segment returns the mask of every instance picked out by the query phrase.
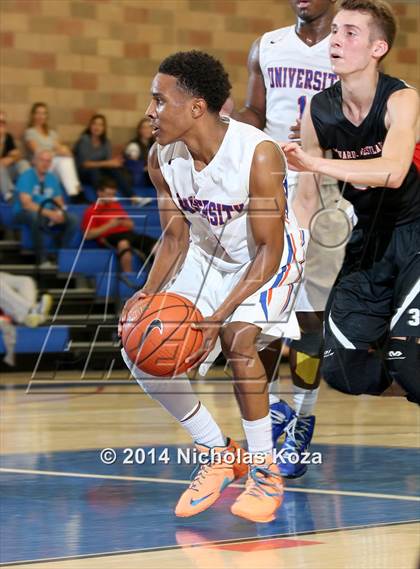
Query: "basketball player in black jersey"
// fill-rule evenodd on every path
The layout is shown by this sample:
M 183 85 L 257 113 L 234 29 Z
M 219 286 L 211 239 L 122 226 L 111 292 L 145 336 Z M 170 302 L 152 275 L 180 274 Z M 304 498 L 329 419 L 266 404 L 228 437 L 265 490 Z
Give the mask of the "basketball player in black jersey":
M 333 22 L 330 52 L 333 69 L 341 79 L 335 85 L 314 96 L 302 122 L 302 149 L 294 142 L 284 146 L 289 165 L 299 171 L 331 176 L 339 179 L 344 197 L 353 204 L 358 220 L 346 249 L 344 264 L 328 300 L 325 321 L 325 346 L 323 372 L 326 381 L 334 388 L 345 393 L 381 395 L 394 381 L 402 387 L 410 401 L 420 403 L 419 351 L 420 303 L 420 178 L 413 161 L 419 110 L 418 93 L 402 81 L 379 72 L 378 65 L 391 48 L 396 32 L 395 18 L 389 5 L 381 0 L 344 0 Z M 303 226 L 309 226 L 311 217 L 318 208 L 317 176 L 305 174 L 312 182 L 304 181 L 299 187 L 302 206 L 296 212 Z M 326 151 L 332 151 L 332 159 L 323 158 Z

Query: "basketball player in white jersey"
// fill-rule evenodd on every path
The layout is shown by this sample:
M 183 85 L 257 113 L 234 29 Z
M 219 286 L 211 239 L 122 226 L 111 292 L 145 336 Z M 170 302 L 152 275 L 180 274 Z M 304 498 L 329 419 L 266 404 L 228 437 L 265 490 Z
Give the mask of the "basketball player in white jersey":
M 195 303 L 206 319 L 198 325 L 203 331 L 203 347 L 188 359 L 195 368 L 205 360 L 218 340 L 233 372 L 235 393 L 240 407 L 248 447 L 249 473 L 245 491 L 238 497 L 231 509 L 232 513 L 255 522 L 272 521 L 282 500 L 282 480 L 272 455 L 273 450 L 266 374 L 257 353 L 257 342 L 270 341 L 283 333 L 282 315 L 289 327 L 294 293 L 301 274 L 304 255 L 301 233 L 289 220 L 284 185 L 287 163 L 273 138 L 253 127 L 218 115 L 230 91 L 229 79 L 220 62 L 205 53 L 194 51 L 174 54 L 162 62 L 152 84 L 152 100 L 147 110 L 157 142 L 149 154 L 149 173 L 157 191 L 163 233 L 161 244 L 144 288 L 127 303 L 122 312 L 121 323 L 126 321 L 128 311 L 140 296 L 166 290 L 185 296 Z M 140 386 L 170 412 L 191 435 L 199 451 L 207 456 L 206 462 L 196 468 L 191 485 L 182 495 L 175 509 L 176 516 L 192 516 L 210 507 L 218 498 L 225 487 L 244 472 L 241 464 L 229 464 L 228 452 L 238 448 L 225 437 L 207 409 L 196 397 L 186 376 L 165 380 L 148 376 L 134 367 L 123 350 L 124 359 Z M 296 338 L 300 333 L 294 316 Z
M 250 51 L 248 63 L 249 73 L 248 91 L 245 108 L 230 115 L 237 119 L 253 125 L 263 130 L 277 141 L 298 140 L 300 136 L 300 122 L 305 106 L 314 94 L 332 85 L 338 79 L 331 67 L 328 50 L 330 29 L 334 11 L 335 0 L 289 0 L 297 17 L 296 24 L 266 33 L 255 41 Z M 315 422 L 314 409 L 318 395 L 320 378 L 320 362 L 322 351 L 322 319 L 327 298 L 343 260 L 343 247 L 348 231 L 347 218 L 336 208 L 341 200 L 336 183 L 331 179 L 324 183 L 322 205 L 329 213 L 319 217 L 318 222 L 311 227 L 313 236 L 308 248 L 305 273 L 295 306 L 302 332 L 301 339 L 291 343 L 290 358 L 294 393 L 293 397 L 294 409 L 277 397 L 278 383 L 273 380 L 270 386 L 270 397 L 274 443 L 286 430 L 286 437 L 282 448 L 286 460 L 281 466 L 282 474 L 287 477 L 300 477 L 306 472 L 308 465 L 286 459 L 298 453 L 302 456 L 308 448 L 313 435 Z M 269 377 L 276 378 L 278 369 L 280 345 L 279 341 L 265 351 L 262 357 Z M 298 175 L 290 170 L 287 177 L 288 183 L 289 203 L 292 203 Z

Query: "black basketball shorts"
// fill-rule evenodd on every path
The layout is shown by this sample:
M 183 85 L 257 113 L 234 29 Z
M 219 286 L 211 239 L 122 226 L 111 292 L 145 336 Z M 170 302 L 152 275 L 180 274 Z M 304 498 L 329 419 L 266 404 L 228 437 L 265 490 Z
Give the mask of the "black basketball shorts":
M 332 289 L 327 303 L 325 315 L 325 348 L 336 346 L 351 349 L 364 349 L 370 346 L 377 347 L 389 337 L 420 337 L 420 219 L 404 225 L 372 231 L 368 228 L 354 229 L 347 246 L 343 266 Z

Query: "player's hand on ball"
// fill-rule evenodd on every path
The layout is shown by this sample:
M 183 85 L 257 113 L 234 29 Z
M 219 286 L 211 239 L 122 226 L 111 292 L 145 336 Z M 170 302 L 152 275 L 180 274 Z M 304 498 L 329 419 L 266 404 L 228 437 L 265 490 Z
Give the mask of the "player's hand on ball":
M 119 321 L 118 326 L 118 336 L 121 337 L 123 324 L 126 323 L 130 309 L 132 308 L 139 299 L 146 297 L 149 293 L 144 289 L 142 289 L 134 294 L 131 298 L 126 301 L 122 310 Z
M 191 327 L 197 330 L 201 330 L 203 334 L 203 339 L 199 350 L 190 355 L 185 361 L 192 364 L 188 371 L 192 370 L 204 362 L 214 347 L 218 337 L 222 323 L 222 321 L 214 316 L 203 318 L 202 322 L 193 323 Z

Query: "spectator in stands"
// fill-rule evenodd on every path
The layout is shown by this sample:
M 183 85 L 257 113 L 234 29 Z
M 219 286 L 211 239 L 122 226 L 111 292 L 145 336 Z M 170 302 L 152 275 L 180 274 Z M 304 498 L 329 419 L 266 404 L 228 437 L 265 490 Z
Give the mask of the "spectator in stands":
M 131 175 L 134 186 L 138 187 L 145 186 L 151 186 L 152 184 L 147 171 L 148 155 L 150 149 L 154 142 L 152 134 L 152 125 L 150 120 L 148 117 L 144 117 L 137 125 L 135 137 L 127 144 L 125 151 L 126 160 L 125 164 Z
M 116 198 L 117 187 L 115 181 L 111 179 L 104 179 L 98 187 L 98 201 L 86 210 L 82 222 L 82 227 L 86 239 L 95 239 L 100 245 L 115 248 L 118 254 L 122 272 L 132 272 L 132 256 L 133 248 L 144 262 L 153 250 L 156 242 L 153 238 L 134 232 L 134 223 L 126 211 L 121 205 Z
M 25 276 L 19 276 L 4 272 L 0 272 L 0 329 L 5 347 L 6 353 L 3 361 L 11 366 L 15 366 L 16 324 L 23 324 L 27 326 L 34 327 L 44 323 L 52 307 L 52 299 L 51 295 L 47 294 L 42 295 L 41 300 L 37 302 L 38 293 L 35 281 L 31 277 Z
M 43 294 L 37 302 L 38 292 L 34 279 L 28 276 L 15 275 L 5 272 L 0 272 L 0 287 L 1 291 L 0 300 L 0 310 L 18 324 L 24 324 L 30 327 L 34 327 L 44 323 L 51 309 L 53 300 L 51 295 L 47 294 Z
M 37 263 L 46 263 L 46 254 L 44 250 L 43 233 L 46 227 L 50 231 L 59 246 L 67 246 L 71 245 L 78 226 L 78 220 L 74 215 L 67 213 L 58 179 L 50 170 L 53 159 L 52 153 L 47 150 L 40 150 L 35 153 L 34 162 L 34 167 L 27 170 L 20 176 L 17 182 L 13 207 L 15 223 L 30 225 Z
M 111 178 L 115 181 L 121 193 L 126 197 L 132 198 L 134 194 L 126 178 L 123 166 L 123 160 L 121 156 L 112 158 L 112 150 L 111 143 L 107 135 L 107 124 L 106 117 L 101 114 L 95 114 L 90 120 L 88 125 L 81 135 L 74 147 L 74 153 L 80 178 L 82 183 L 97 187 L 104 176 Z
M 22 156 L 20 151 L 16 145 L 14 138 L 6 129 L 7 120 L 4 112 L 0 110 L 0 193 L 6 201 L 10 201 L 13 196 L 14 183 L 19 175 L 31 166 L 26 160 L 22 160 Z
M 24 141 L 26 145 L 28 153 L 28 157 L 31 161 L 38 150 L 47 150 L 51 152 L 53 156 L 52 165 L 53 172 L 57 175 L 65 190 L 68 196 L 75 198 L 79 195 L 81 188 L 72 154 L 68 147 L 60 143 L 57 132 L 49 127 L 48 120 L 49 116 L 47 104 L 40 102 L 36 102 L 32 106 L 28 123 L 28 127 L 24 133 Z

